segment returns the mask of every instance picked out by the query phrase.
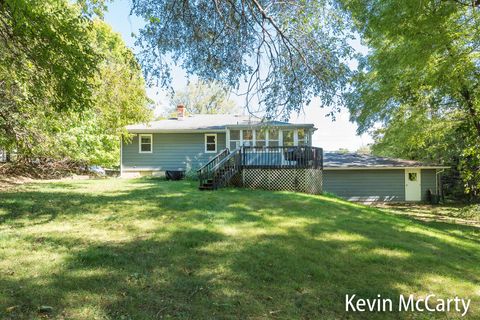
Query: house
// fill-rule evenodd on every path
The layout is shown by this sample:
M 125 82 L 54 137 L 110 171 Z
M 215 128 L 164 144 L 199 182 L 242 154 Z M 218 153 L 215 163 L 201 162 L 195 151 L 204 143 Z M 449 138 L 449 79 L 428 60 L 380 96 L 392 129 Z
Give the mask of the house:
M 227 148 L 234 150 L 241 146 L 310 146 L 312 133 L 316 130 L 313 124 L 294 124 L 277 121 L 263 122 L 259 119 L 246 116 L 217 114 L 209 115 L 196 115 L 186 116 L 184 107 L 180 105 L 177 109 L 177 117 L 144 124 L 133 125 L 127 126 L 127 131 L 133 135 L 131 142 L 123 141 L 121 151 L 121 170 L 123 176 L 136 175 L 148 175 L 169 170 L 197 170 L 223 150 Z
M 121 176 L 156 175 L 171 170 L 178 170 L 194 172 L 200 177 L 200 189 L 213 189 L 227 185 L 278 190 L 290 190 L 314 193 L 329 192 L 354 201 L 424 201 L 428 190 L 438 194 L 438 176 L 445 167 L 429 165 L 411 161 L 382 158 L 350 154 L 324 153 L 322 149 L 312 146 L 312 135 L 316 129 L 313 124 L 296 124 L 278 121 L 263 122 L 252 117 L 235 115 L 196 115 L 186 116 L 184 106 L 177 106 L 177 117 L 145 124 L 131 125 L 126 128 L 132 137 L 121 142 Z

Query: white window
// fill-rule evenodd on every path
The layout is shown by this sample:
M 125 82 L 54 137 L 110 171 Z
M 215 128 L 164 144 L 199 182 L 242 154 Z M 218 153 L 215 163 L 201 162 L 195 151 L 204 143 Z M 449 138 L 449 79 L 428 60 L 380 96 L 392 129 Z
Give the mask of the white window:
M 240 130 L 230 130 L 230 150 L 234 150 L 240 147 L 241 143 L 240 132 Z
M 217 135 L 215 134 L 205 134 L 205 153 L 216 153 L 217 151 Z
M 241 131 L 242 133 L 242 140 L 243 146 L 253 146 L 253 131 L 251 130 L 245 130 L 245 129 Z
M 153 139 L 152 134 L 139 134 L 139 153 L 152 153 L 153 149 Z
M 268 132 L 268 146 L 278 146 L 280 145 L 279 140 L 279 131 L 276 129 L 270 129 Z
M 294 130 L 284 130 L 283 133 L 283 142 L 282 146 L 294 146 Z
M 309 132 L 305 129 L 298 129 L 298 146 L 309 146 Z
M 263 147 L 266 146 L 267 138 L 267 130 L 265 129 L 258 129 L 260 130 L 256 130 L 256 134 L 255 145 L 259 147 Z

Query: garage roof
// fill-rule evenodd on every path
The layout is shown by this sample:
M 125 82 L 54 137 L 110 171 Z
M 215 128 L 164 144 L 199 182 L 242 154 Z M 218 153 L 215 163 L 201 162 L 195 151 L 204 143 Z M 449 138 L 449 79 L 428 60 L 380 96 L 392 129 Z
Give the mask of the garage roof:
M 329 152 L 324 152 L 324 167 L 327 169 L 383 169 L 410 168 L 421 168 L 444 169 L 450 167 L 426 163 L 417 161 L 409 160 L 380 157 L 370 155 L 351 153 Z

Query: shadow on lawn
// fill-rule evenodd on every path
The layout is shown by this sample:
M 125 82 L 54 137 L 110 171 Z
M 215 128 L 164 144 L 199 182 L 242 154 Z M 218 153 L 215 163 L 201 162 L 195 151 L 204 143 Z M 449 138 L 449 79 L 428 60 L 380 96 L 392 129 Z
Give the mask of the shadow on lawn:
M 154 319 L 168 316 L 183 319 L 232 318 L 332 319 L 339 318 L 366 318 L 365 314 L 344 314 L 345 293 L 374 298 L 379 294 L 396 300 L 404 287 L 420 292 L 432 290 L 431 284 L 425 285 L 429 277 L 443 277 L 478 286 L 480 258 L 477 243 L 449 232 L 453 227 L 447 223 L 425 224 L 385 214 L 379 211 L 327 198 L 322 199 L 290 193 L 274 193 L 245 190 L 223 190 L 216 192 L 199 192 L 189 183 L 168 184 L 146 180 L 127 193 L 90 195 L 67 192 L 61 194 L 28 192 L 28 197 L 42 199 L 36 203 L 40 212 L 54 211 L 50 220 L 62 215 L 77 215 L 105 210 L 105 206 L 130 206 L 145 202 L 146 208 L 138 218 L 167 216 L 177 222 L 191 223 L 187 229 L 165 226 L 147 237 L 114 243 L 93 243 L 78 251 L 73 251 L 66 261 L 61 273 L 42 279 L 15 281 L 0 277 L 0 286 L 11 291 L 6 305 L 20 305 L 18 316 L 26 315 L 40 304 L 50 304 L 59 310 L 71 308 L 72 295 L 103 296 L 89 304 L 99 308 L 111 319 Z M 7 218 L 14 220 L 28 213 L 28 204 L 15 199 L 15 195 L 8 195 Z M 233 228 L 270 231 L 247 236 L 226 234 L 217 230 L 217 226 L 229 225 Z M 77 240 L 67 236 L 61 239 L 45 237 L 44 242 L 70 246 Z M 368 314 L 369 318 L 412 318 L 411 313 L 395 314 Z M 269 230 L 278 223 L 286 223 L 280 230 Z M 456 245 L 457 240 L 468 241 L 467 246 Z M 467 227 L 457 227 L 468 233 L 475 231 Z M 456 288 L 443 288 L 444 292 L 454 293 Z M 441 235 L 452 238 L 447 242 Z

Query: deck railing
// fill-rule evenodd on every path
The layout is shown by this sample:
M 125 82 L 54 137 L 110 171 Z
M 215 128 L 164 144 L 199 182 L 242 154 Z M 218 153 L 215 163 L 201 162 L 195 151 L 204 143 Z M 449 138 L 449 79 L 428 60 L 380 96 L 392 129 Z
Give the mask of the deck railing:
M 323 152 L 322 148 L 303 146 L 276 146 L 260 147 L 256 146 L 254 147 L 242 147 L 242 168 L 301 168 L 305 169 L 309 168 L 318 169 L 323 169 Z
M 227 185 L 232 177 L 243 169 L 257 168 L 262 169 L 280 169 L 284 168 L 295 169 L 323 169 L 323 150 L 320 148 L 304 146 L 280 146 L 258 147 L 249 147 L 245 146 L 231 152 L 227 149 L 224 150 L 198 170 L 198 174 L 201 188 L 216 189 Z

